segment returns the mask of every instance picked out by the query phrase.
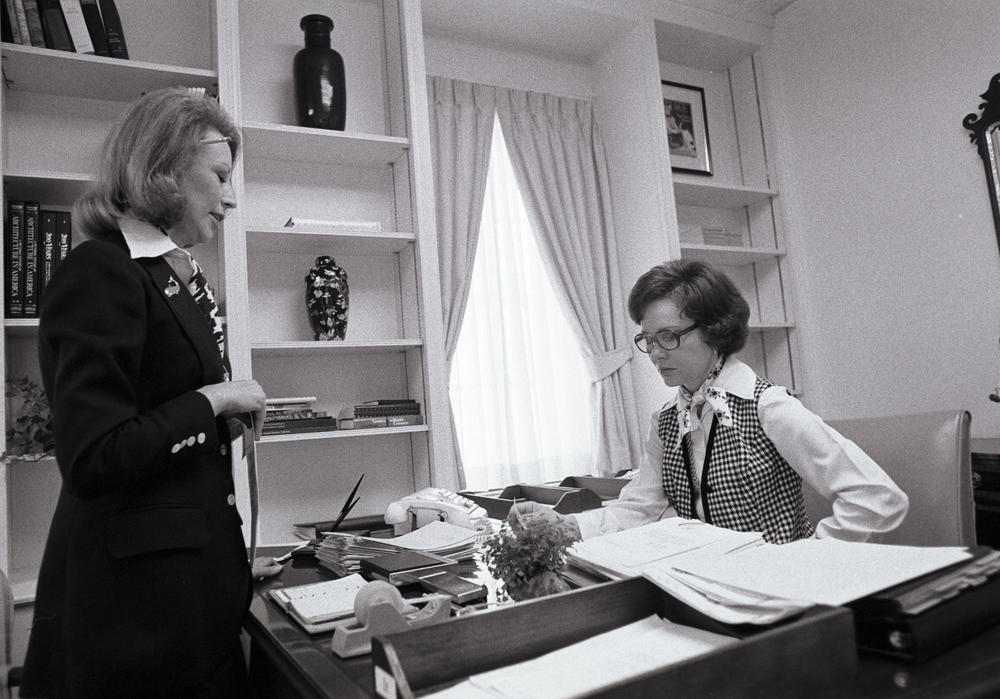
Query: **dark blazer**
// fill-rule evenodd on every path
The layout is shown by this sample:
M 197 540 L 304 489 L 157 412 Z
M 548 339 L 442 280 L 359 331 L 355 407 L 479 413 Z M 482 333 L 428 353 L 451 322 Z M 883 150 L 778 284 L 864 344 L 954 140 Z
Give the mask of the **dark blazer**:
M 57 459 L 63 482 L 41 567 L 22 688 L 22 696 L 85 697 L 184 695 L 183 687 L 196 687 L 230 658 L 250 599 L 252 581 L 235 501 L 226 422 L 213 416 L 209 401 L 194 389 L 223 380 L 224 368 L 208 320 L 163 258 L 131 259 L 120 233 L 107 241 L 84 241 L 62 262 L 45 290 L 39 330 L 39 355 L 43 383 L 53 411 Z

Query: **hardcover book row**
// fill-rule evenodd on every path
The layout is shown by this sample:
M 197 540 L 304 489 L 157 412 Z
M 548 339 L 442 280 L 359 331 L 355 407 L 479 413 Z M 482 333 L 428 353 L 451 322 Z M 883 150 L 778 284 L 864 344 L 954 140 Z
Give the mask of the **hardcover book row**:
M 43 290 L 58 264 L 68 254 L 72 241 L 71 214 L 67 211 L 43 210 L 37 201 L 9 200 L 8 204 L 4 238 L 5 318 L 33 318 L 38 317 Z
M 30 46 L 125 59 L 129 57 L 120 17 L 114 0 L 3 0 L 0 10 L 2 14 L 2 41 Z
M 375 400 L 344 409 L 338 417 L 331 416 L 325 411 L 314 410 L 312 406 L 316 397 L 268 398 L 265 421 L 262 427 L 262 435 L 292 434 L 338 430 L 410 426 L 423 424 L 420 403 L 411 399 Z

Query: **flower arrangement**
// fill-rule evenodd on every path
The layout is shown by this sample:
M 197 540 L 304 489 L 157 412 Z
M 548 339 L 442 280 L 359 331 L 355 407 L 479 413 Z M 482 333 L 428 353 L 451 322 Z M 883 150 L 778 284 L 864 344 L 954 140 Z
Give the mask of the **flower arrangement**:
M 8 426 L 6 431 L 7 455 L 20 456 L 52 454 L 54 447 L 54 438 L 51 412 L 43 390 L 37 383 L 26 377 L 9 380 L 6 385 L 6 396 L 8 400 Z
M 532 518 L 530 526 L 504 524 L 499 532 L 488 539 L 484 548 L 484 557 L 488 569 L 495 578 L 502 582 L 508 595 L 516 602 L 568 590 L 569 586 L 558 574 L 566 565 L 566 549 L 575 541 L 563 525 L 555 521 Z

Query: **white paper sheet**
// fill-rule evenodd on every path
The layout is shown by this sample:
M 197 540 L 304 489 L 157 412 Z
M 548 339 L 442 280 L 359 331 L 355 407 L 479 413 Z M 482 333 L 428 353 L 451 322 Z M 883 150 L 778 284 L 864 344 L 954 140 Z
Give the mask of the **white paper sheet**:
M 780 598 L 808 600 L 818 603 L 838 606 L 972 557 L 966 548 L 958 547 L 919 547 L 847 542 L 829 538 L 801 540 L 781 545 L 765 545 L 718 558 L 694 557 L 676 563 L 679 570 L 721 584 Z
M 698 520 L 673 517 L 642 526 L 585 540 L 575 544 L 571 552 L 575 559 L 624 576 L 641 574 L 642 567 L 650 563 L 710 546 L 718 556 L 762 541 L 761 534 L 756 532 L 740 532 L 711 525 Z
M 481 697 L 498 697 L 548 699 L 580 696 L 657 669 L 663 668 L 738 641 L 734 638 L 676 624 L 653 615 L 644 619 L 527 661 L 477 675 L 447 690 L 431 695 L 437 699 L 471 699 Z

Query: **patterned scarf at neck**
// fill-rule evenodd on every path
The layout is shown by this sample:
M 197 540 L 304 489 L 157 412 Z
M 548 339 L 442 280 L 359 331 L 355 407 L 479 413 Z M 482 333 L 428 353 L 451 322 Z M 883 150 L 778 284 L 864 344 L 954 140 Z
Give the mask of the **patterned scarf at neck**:
M 724 391 L 712 385 L 719 375 L 725 362 L 725 357 L 720 357 L 697 391 L 693 394 L 681 384 L 678 391 L 677 413 L 678 431 L 677 443 L 680 444 L 684 436 L 695 428 L 692 422 L 692 406 L 707 402 L 712 408 L 719 423 L 725 426 L 732 426 L 733 421 L 730 409 L 726 400 L 726 395 Z

